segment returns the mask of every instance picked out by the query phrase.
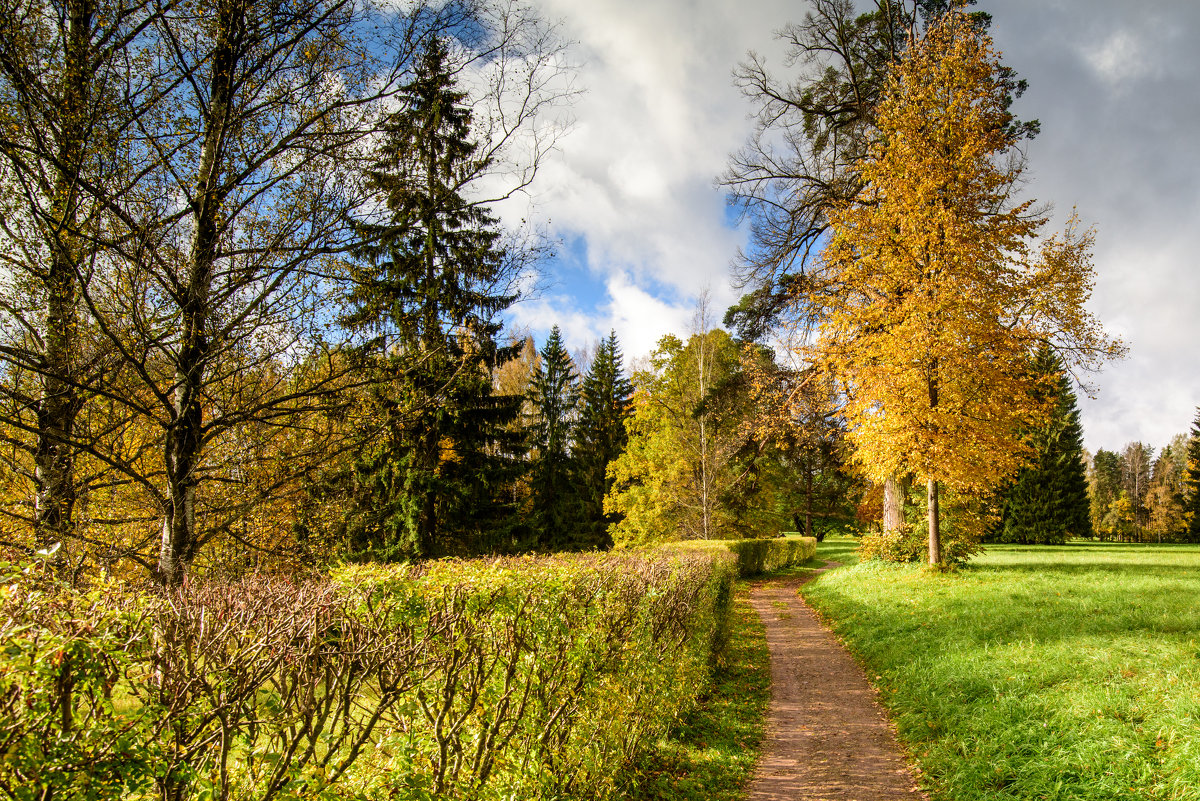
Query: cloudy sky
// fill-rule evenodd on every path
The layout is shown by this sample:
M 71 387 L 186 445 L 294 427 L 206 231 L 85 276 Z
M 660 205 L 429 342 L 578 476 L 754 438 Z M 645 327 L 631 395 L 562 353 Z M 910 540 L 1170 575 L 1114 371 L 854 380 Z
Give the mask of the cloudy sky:
M 548 267 L 548 288 L 513 309 L 513 322 L 530 328 L 540 343 L 551 325 L 559 324 L 571 348 L 586 346 L 615 328 L 628 357 L 644 356 L 664 332 L 688 332 L 698 296 L 707 289 L 717 320 L 738 294 L 731 282 L 731 266 L 746 234 L 733 226 L 715 180 L 750 131 L 749 105 L 732 84 L 731 71 L 751 48 L 765 55 L 773 66 L 784 69 L 774 30 L 804 16 L 803 0 L 536 0 L 549 18 L 561 19 L 585 92 L 573 106 L 576 124 L 538 177 L 531 213 L 561 242 L 559 258 Z M 1006 60 L 1031 86 L 1016 108 L 1019 117 L 1040 119 L 1043 133 L 1029 146 L 1031 195 L 1054 204 L 1056 226 L 1076 207 L 1084 223 L 1095 227 L 1097 284 L 1091 307 L 1110 331 L 1126 340 L 1130 357 L 1092 377 L 1095 398 L 1080 397 L 1087 448 L 1115 448 L 1136 439 L 1159 447 L 1188 428 L 1200 398 L 1200 54 L 1200 1 L 1177 0 L 980 0 L 979 7 L 994 14 L 993 35 Z

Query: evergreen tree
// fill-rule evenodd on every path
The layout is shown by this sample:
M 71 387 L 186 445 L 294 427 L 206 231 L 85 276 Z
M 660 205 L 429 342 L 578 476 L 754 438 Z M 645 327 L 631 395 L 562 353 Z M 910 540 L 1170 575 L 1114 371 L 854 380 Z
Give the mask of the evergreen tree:
M 470 202 L 463 194 L 464 187 L 491 167 L 469 139 L 472 120 L 466 94 L 456 88 L 446 42 L 434 38 L 418 61 L 413 80 L 400 92 L 401 107 L 387 118 L 376 163 L 366 174 L 367 187 L 380 195 L 387 209 L 381 221 L 361 221 L 356 227 L 362 239 L 343 326 L 367 336 L 358 353 L 379 380 L 370 400 L 381 429 L 354 467 L 354 492 L 344 531 L 351 550 L 385 559 L 495 548 L 494 537 L 506 517 L 501 488 L 511 477 L 517 444 L 510 424 L 519 412 L 520 398 L 493 395 L 491 371 L 514 355 L 516 349 L 497 347 L 498 316 L 516 297 L 494 292 L 505 272 L 506 254 L 500 246 L 497 222 L 487 207 Z
M 574 480 L 575 471 L 572 454 L 573 430 L 580 390 L 574 365 L 563 344 L 559 328 L 554 326 L 540 354 L 540 362 L 532 377 L 529 397 L 532 413 L 530 436 L 533 458 L 530 470 L 530 482 L 534 534 L 538 547 L 557 551 L 575 543 L 578 528 L 582 525 L 582 506 Z
M 1185 506 L 1184 513 L 1187 520 L 1187 527 L 1185 538 L 1187 542 L 1200 542 L 1200 408 L 1198 408 L 1187 447 L 1187 461 L 1185 491 Z
M 1029 433 L 1029 441 L 1035 452 L 1033 464 L 1021 470 L 1003 494 L 1001 522 L 997 533 L 1000 541 L 1038 544 L 1061 543 L 1070 537 L 1092 537 L 1086 469 L 1083 459 L 1082 432 L 1075 396 L 1060 360 L 1048 346 L 1043 345 L 1034 358 L 1033 369 L 1043 380 L 1054 405 L 1046 422 Z
M 1089 474 L 1090 516 L 1093 532 L 1103 540 L 1111 532 L 1106 529 L 1104 522 L 1112 505 L 1119 497 L 1121 490 L 1121 480 L 1122 468 L 1120 455 L 1116 452 L 1098 449 L 1092 460 L 1092 464 Z
M 600 342 L 588 373 L 583 380 L 576 438 L 576 463 L 579 493 L 583 504 L 584 524 L 580 532 L 580 546 L 606 548 L 613 543 L 608 531 L 610 526 L 620 521 L 621 516 L 615 513 L 605 514 L 603 500 L 612 488 L 612 482 L 607 476 L 608 465 L 624 451 L 628 438 L 625 422 L 632 411 L 633 385 L 623 372 L 621 352 L 614 332 L 610 330 L 610 336 Z

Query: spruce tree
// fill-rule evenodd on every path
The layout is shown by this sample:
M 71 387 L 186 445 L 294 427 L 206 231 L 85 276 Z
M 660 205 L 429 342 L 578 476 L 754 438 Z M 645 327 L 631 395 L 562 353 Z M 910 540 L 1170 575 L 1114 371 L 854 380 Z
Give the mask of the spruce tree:
M 1188 542 L 1200 542 L 1200 408 L 1198 408 L 1187 447 L 1187 463 L 1185 485 L 1185 503 L 1184 512 L 1187 523 L 1185 538 Z
M 1003 494 L 1001 521 L 997 536 L 1001 541 L 1037 544 L 1063 543 L 1069 537 L 1092 537 L 1092 532 L 1085 465 L 1083 461 L 1082 431 L 1074 393 L 1060 360 L 1048 346 L 1042 345 L 1033 361 L 1033 369 L 1043 380 L 1054 405 L 1046 422 L 1029 433 L 1029 440 L 1035 451 L 1033 464 L 1021 470 Z
M 613 483 L 606 475 L 608 465 L 624 451 L 628 438 L 625 422 L 632 412 L 633 383 L 623 374 L 621 353 L 615 332 L 610 331 L 610 336 L 600 342 L 588 373 L 583 380 L 576 440 L 576 456 L 577 480 L 584 518 L 580 544 L 585 547 L 606 548 L 613 544 L 608 528 L 621 520 L 621 515 L 604 513 L 604 500 Z
M 582 522 L 582 508 L 574 479 L 575 471 L 572 452 L 573 430 L 579 396 L 578 381 L 574 365 L 563 344 L 559 328 L 554 326 L 540 354 L 540 362 L 532 377 L 529 393 L 532 416 L 529 433 L 533 456 L 530 472 L 530 482 L 534 535 L 539 548 L 560 551 L 576 542 L 578 529 Z
M 469 201 L 462 188 L 491 167 L 470 139 L 472 117 L 465 93 L 457 89 L 447 43 L 433 38 L 418 60 L 412 80 L 400 93 L 400 107 L 386 119 L 376 162 L 366 173 L 366 187 L 379 195 L 386 210 L 377 219 L 356 224 L 361 239 L 343 326 L 366 337 L 357 352 L 378 380 L 369 402 L 380 429 L 354 465 L 354 492 L 344 531 L 351 550 L 377 558 L 401 558 L 484 549 L 506 514 L 499 491 L 512 469 L 514 444 L 504 427 L 518 415 L 520 399 L 493 395 L 491 372 L 516 352 L 496 345 L 497 317 L 516 297 L 494 292 L 506 265 L 497 222 L 487 207 Z

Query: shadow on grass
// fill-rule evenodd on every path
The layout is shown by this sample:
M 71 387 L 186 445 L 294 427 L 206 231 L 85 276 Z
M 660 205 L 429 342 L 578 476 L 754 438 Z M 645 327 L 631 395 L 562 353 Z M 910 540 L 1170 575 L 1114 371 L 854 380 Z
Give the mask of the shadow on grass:
M 1199 573 L 1196 565 L 1165 563 L 1167 562 L 1138 562 L 1082 563 L 1078 564 L 1031 562 L 1003 564 L 971 563 L 958 568 L 964 574 L 978 573 L 982 575 L 993 574 L 998 575 L 1011 572 L 1018 572 L 1042 575 L 1058 574 L 1075 576 L 1099 573 L 1107 573 L 1129 578 L 1140 576 L 1169 579 L 1173 577 L 1181 579 L 1195 578 Z
M 1015 801 L 1019 799 L 1197 799 L 1200 771 L 1193 738 L 1175 734 L 1194 731 L 1200 682 L 1200 603 L 1200 561 L 1196 549 L 1065 546 L 1049 548 L 998 546 L 976 562 L 948 575 L 873 562 L 832 572 L 807 585 L 802 592 L 876 675 L 884 703 L 891 709 L 901 735 L 919 759 L 937 798 L 961 801 Z M 1128 554 L 1119 564 L 1109 560 L 1120 553 Z

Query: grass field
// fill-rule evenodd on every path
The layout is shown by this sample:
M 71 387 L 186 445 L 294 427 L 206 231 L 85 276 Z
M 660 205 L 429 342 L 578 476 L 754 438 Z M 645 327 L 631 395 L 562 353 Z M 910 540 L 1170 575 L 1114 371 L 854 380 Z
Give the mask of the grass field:
M 738 582 L 734 601 L 728 643 L 714 671 L 712 689 L 684 719 L 671 737 L 659 742 L 631 774 L 622 794 L 631 801 L 740 801 L 759 753 L 770 696 L 769 656 L 763 625 L 749 603 L 747 582 Z
M 1041 799 L 1093 801 L 1112 799 L 1200 800 L 1200 547 L 1084 544 L 1058 547 L 992 546 L 968 566 L 947 575 L 870 561 L 831 572 L 804 588 L 805 597 L 834 622 L 835 629 L 861 658 L 893 713 L 903 739 L 921 765 L 935 799 Z M 835 538 L 821 545 L 817 557 L 845 561 L 851 541 Z

